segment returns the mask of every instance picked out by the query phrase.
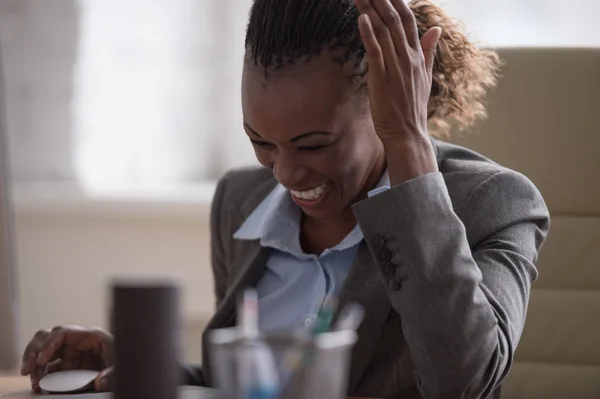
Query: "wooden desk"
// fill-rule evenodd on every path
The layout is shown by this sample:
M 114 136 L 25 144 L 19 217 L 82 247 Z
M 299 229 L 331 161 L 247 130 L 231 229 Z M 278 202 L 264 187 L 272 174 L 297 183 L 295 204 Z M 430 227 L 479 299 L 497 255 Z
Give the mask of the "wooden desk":
M 19 376 L 0 376 L 0 399 L 22 399 L 37 398 L 44 397 L 41 395 L 36 395 L 31 392 L 31 386 L 28 378 L 23 377 Z
M 32 394 L 29 379 L 30 378 L 18 376 L 0 376 L 0 399 L 30 399 L 51 398 L 51 395 Z M 348 398 L 351 399 L 370 399 L 368 398 Z

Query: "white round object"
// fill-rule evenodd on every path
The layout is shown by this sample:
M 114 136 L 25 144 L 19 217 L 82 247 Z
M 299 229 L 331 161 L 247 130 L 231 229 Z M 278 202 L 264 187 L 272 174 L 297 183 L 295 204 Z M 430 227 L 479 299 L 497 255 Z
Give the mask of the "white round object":
M 63 393 L 80 391 L 86 388 L 92 384 L 100 372 L 99 371 L 85 370 L 67 370 L 48 374 L 39 381 L 39 386 L 41 390 L 50 393 Z

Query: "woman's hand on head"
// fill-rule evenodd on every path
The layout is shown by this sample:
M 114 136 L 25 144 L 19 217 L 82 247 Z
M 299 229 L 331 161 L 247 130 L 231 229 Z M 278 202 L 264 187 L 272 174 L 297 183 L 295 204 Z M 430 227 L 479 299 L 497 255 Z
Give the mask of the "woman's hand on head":
M 411 178 L 437 170 L 437 165 L 427 131 L 428 105 L 432 82 L 432 72 L 436 48 L 442 30 L 437 27 L 429 29 L 420 40 L 414 14 L 403 0 L 355 0 L 357 7 L 361 14 L 358 21 L 361 35 L 367 53 L 368 71 L 368 88 L 371 112 L 375 129 L 385 148 L 392 184 L 398 184 Z
M 50 330 L 42 330 L 36 333 L 25 349 L 22 361 L 21 374 L 30 376 L 33 391 L 40 392 L 39 381 L 44 375 L 58 371 L 78 369 L 95 370 L 101 371 L 95 381 L 94 386 L 97 391 L 107 391 L 110 386 L 109 378 L 112 370 L 113 337 L 108 333 L 100 329 L 74 326 L 60 326 Z
M 432 82 L 431 77 L 436 46 L 441 34 L 440 28 L 432 28 L 424 34 L 420 41 L 414 15 L 404 0 L 355 0 L 360 13 L 359 22 L 360 33 L 367 53 L 368 70 L 368 85 L 372 114 L 377 132 L 384 142 L 404 136 L 427 133 L 427 108 Z

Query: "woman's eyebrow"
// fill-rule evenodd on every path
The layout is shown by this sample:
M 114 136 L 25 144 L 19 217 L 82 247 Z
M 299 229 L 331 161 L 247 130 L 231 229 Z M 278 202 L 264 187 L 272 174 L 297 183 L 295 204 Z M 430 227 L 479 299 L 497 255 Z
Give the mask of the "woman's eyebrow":
M 249 130 L 255 135 L 259 137 L 261 137 L 260 134 L 259 134 L 249 125 L 245 122 L 244 123 L 244 127 L 245 127 Z
M 325 131 L 313 131 L 309 132 L 303 133 L 297 136 L 296 136 L 289 141 L 294 142 L 296 142 L 302 139 L 315 135 L 322 135 L 329 136 L 333 135 L 333 133 Z
M 290 139 L 291 142 L 296 142 L 302 139 L 315 135 L 319 135 L 330 136 L 334 134 L 332 132 L 322 131 L 309 131 L 311 132 L 306 132 L 296 136 Z M 260 138 L 262 136 L 252 128 L 248 123 L 244 122 L 244 126 L 251 132 L 255 135 Z

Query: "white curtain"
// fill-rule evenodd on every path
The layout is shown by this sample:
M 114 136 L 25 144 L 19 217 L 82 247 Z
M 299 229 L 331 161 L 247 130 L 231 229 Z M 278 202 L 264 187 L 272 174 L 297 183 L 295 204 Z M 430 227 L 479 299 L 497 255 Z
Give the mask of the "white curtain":
M 53 0 L 47 1 L 25 0 L 0 0 L 0 43 L 3 59 L 8 137 L 13 176 L 17 180 L 26 181 L 41 180 L 45 181 L 68 180 L 74 177 L 71 161 L 72 121 L 69 106 L 73 93 L 72 79 L 75 60 L 78 25 L 77 11 L 74 0 Z
M 0 5 L 0 27 L 7 77 L 6 89 L 10 147 L 14 180 L 23 182 L 72 181 L 93 191 L 132 190 L 184 185 L 199 181 L 214 180 L 228 168 L 256 163 L 251 146 L 244 139 L 240 103 L 240 89 L 244 35 L 251 0 L 51 0 L 1 0 Z
M 67 180 L 96 190 L 139 189 L 181 185 L 215 179 L 227 169 L 257 162 L 243 132 L 239 95 L 245 27 L 251 0 L 1 0 L 0 5 L 0 26 L 6 74 L 9 132 L 14 178 L 26 181 Z M 600 25 L 594 20 L 600 13 L 600 2 L 587 0 L 440 0 L 451 14 L 464 21 L 472 37 L 491 46 L 600 46 Z
M 198 180 L 215 179 L 226 167 L 253 162 L 251 149 L 242 138 L 239 92 L 245 23 L 250 5 L 250 0 L 201 1 L 197 0 L 126 0 L 82 0 L 80 10 L 81 26 L 74 102 L 75 130 L 78 134 L 75 149 L 75 168 L 79 181 L 88 187 L 96 189 L 122 187 L 139 188 L 177 184 Z

